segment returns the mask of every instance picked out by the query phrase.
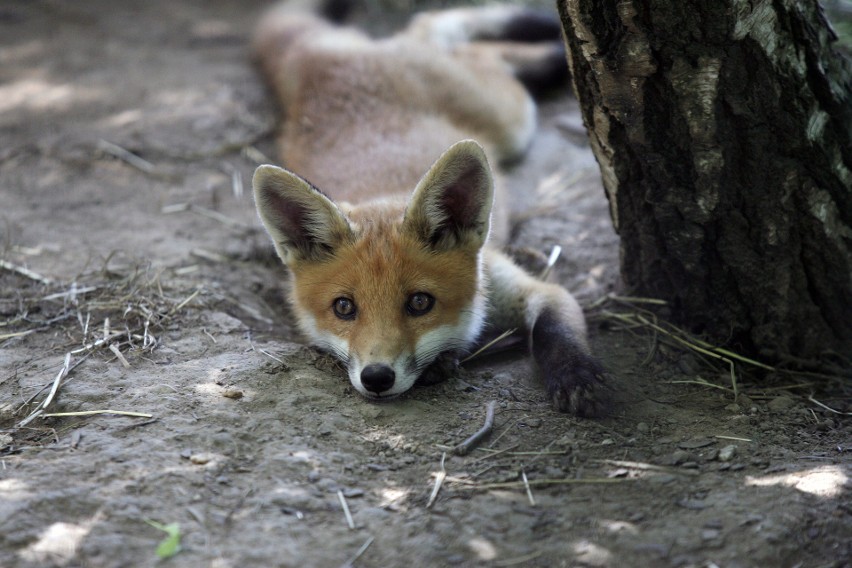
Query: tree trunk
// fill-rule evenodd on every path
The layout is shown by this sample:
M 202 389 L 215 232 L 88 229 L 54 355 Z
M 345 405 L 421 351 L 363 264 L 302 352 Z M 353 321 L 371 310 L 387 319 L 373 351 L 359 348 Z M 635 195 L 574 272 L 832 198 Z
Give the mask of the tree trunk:
M 852 343 L 852 66 L 830 47 L 835 37 L 815 0 L 558 0 L 574 84 L 609 199 L 612 218 L 621 239 L 622 276 L 633 292 L 669 300 L 675 317 L 692 329 L 740 349 L 772 360 L 829 358 L 848 362 Z

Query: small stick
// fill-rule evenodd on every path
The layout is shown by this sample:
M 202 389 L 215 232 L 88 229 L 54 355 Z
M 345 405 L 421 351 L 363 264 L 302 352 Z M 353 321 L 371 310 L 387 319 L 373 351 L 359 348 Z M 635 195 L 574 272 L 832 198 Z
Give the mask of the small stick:
M 261 348 L 258 348 L 257 351 L 276 361 L 281 364 L 285 364 L 283 360 L 273 355 L 265 350 Z
M 182 309 L 186 305 L 194 299 L 200 294 L 201 290 L 197 289 L 196 291 L 171 310 L 167 315 L 167 317 L 173 315 Z
M 103 151 L 113 156 L 146 173 L 151 173 L 156 168 L 153 164 L 125 149 L 117 145 L 101 139 L 98 144 L 99 148 Z
M 720 435 L 716 435 L 713 437 L 720 439 L 739 441 L 747 442 L 751 442 L 754 440 L 745 438 L 732 436 Z
M 153 418 L 152 414 L 138 412 L 114 410 L 110 409 L 105 409 L 101 410 L 82 411 L 66 412 L 50 413 L 42 415 L 46 418 L 53 417 L 89 416 L 107 414 L 124 416 L 146 418 Z
M 242 177 L 240 172 L 235 168 L 231 171 L 232 181 L 232 188 L 234 197 L 238 199 L 242 197 L 244 192 Z
M 85 344 L 88 334 L 91 317 L 91 312 L 87 312 L 86 318 L 85 321 L 82 326 L 83 338 L 83 343 Z
M 32 329 L 26 331 L 10 333 L 6 334 L 0 334 L 0 341 L 17 337 L 21 337 L 35 333 L 38 329 Z
M 240 221 L 239 221 L 212 209 L 207 208 L 190 203 L 189 210 L 203 216 L 228 226 L 235 227 L 245 227 L 246 225 Z
M 16 273 L 25 277 L 43 284 L 51 284 L 52 280 L 24 267 L 16 265 L 2 259 L 0 259 L 0 268 Z
M 247 158 L 254 161 L 259 164 L 270 164 L 274 162 L 270 159 L 254 146 L 245 146 L 242 151 L 243 155 Z
M 62 381 L 68 373 L 70 369 L 71 355 L 70 353 L 66 353 L 63 366 L 55 378 L 51 389 L 47 396 L 30 415 L 18 423 L 17 427 L 20 428 L 24 427 L 43 413 L 44 409 L 48 406 L 53 399 Z
M 108 348 L 120 361 L 124 368 L 128 369 L 131 367 L 129 363 L 119 349 L 115 343 L 111 343 Z
M 92 286 L 81 288 L 76 288 L 75 286 L 71 286 L 73 287 L 69 290 L 48 295 L 41 298 L 44 301 L 74 297 L 94 291 L 98 290 L 98 286 Z
M 461 456 L 466 455 L 487 437 L 490 435 L 493 429 L 494 416 L 496 401 L 490 401 L 486 407 L 486 415 L 483 427 L 463 442 L 457 445 L 453 450 L 455 454 Z
M 852 413 L 839 411 L 828 406 L 820 402 L 813 398 L 813 396 L 808 396 L 808 400 L 824 409 L 836 414 L 846 416 L 852 416 Z
M 176 203 L 178 204 L 173 204 L 162 207 L 161 212 L 163 214 L 170 214 L 187 211 L 190 207 L 190 203 Z
M 228 258 L 223 255 L 219 254 L 215 252 L 206 250 L 201 248 L 196 248 L 191 250 L 190 251 L 190 255 L 205 260 L 216 263 L 223 263 L 228 262 Z
M 508 452 L 518 447 L 519 444 L 516 443 L 506 448 L 501 450 L 497 450 L 492 453 L 486 455 L 475 459 L 470 462 L 471 464 L 475 463 L 501 455 Z M 507 454 L 510 455 L 517 455 L 515 454 Z
M 565 479 L 549 479 L 533 480 L 528 482 L 530 486 L 566 485 L 581 484 L 611 484 L 632 482 L 635 480 L 628 478 L 583 478 L 579 479 L 571 478 Z M 492 489 L 511 489 L 524 487 L 523 481 L 513 482 L 479 483 L 466 479 L 447 476 L 447 481 L 460 484 L 465 489 L 481 490 Z
M 363 555 L 372 543 L 375 537 L 370 536 L 358 550 L 354 555 L 343 564 L 341 568 L 351 568 L 358 558 Z
M 465 363 L 473 359 L 478 356 L 491 347 L 500 341 L 513 334 L 517 330 L 514 328 L 505 331 L 495 338 L 475 351 L 475 352 L 469 355 L 460 361 L 461 364 Z
M 48 395 L 40 405 L 42 409 L 46 408 L 52 401 L 55 396 L 62 381 L 67 375 L 70 369 L 71 357 L 71 353 L 66 353 L 63 365 L 60 371 L 55 379 L 52 387 Z
M 513 423 L 504 429 L 489 445 L 489 449 L 493 448 L 499 441 L 504 436 L 521 420 L 517 418 Z
M 525 472 L 522 469 L 521 473 L 522 479 L 527 495 L 529 501 L 531 506 L 536 506 L 536 502 L 533 496 L 528 479 Z
M 347 503 L 342 491 L 338 489 L 337 494 L 342 507 L 347 524 L 350 530 L 355 530 L 355 524 L 351 514 Z
M 539 276 L 540 280 L 546 280 L 556 263 L 562 251 L 562 247 L 558 245 L 554 245 L 549 256 L 545 267 Z
M 427 509 L 431 508 L 435 501 L 439 492 L 443 482 L 446 477 L 446 473 L 444 465 L 446 454 L 447 453 L 443 452 L 441 460 L 441 471 L 436 474 L 435 479 L 435 484 L 429 499 L 426 506 Z

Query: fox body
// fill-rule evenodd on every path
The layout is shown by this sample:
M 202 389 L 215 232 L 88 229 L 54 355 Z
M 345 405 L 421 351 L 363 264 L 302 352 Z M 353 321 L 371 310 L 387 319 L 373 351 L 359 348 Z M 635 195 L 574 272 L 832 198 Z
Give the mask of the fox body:
M 562 287 L 532 278 L 497 248 L 507 234 L 507 215 L 490 165 L 521 157 L 535 131 L 535 104 L 520 79 L 535 80 L 562 54 L 554 45 L 480 40 L 504 39 L 525 22 L 531 27 L 547 27 L 538 16 L 513 8 L 462 9 L 418 15 L 403 33 L 376 41 L 351 28 L 339 27 L 320 17 L 285 5 L 274 9 L 260 22 L 255 41 L 255 53 L 284 110 L 280 142 L 285 169 L 269 165 L 257 168 L 253 181 L 257 209 L 278 253 L 292 274 L 290 297 L 300 329 L 315 344 L 334 354 L 346 365 L 350 381 L 360 394 L 372 399 L 393 397 L 410 389 L 441 354 L 469 348 L 485 330 L 523 329 L 530 337 L 530 347 L 555 406 L 583 416 L 600 413 L 601 368 L 588 351 L 583 313 L 574 298 Z

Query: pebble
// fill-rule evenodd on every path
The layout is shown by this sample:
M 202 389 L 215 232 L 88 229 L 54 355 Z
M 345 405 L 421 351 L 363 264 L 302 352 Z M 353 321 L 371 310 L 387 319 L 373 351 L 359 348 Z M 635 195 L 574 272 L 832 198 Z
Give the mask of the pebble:
M 673 465 L 680 464 L 686 462 L 691 461 L 691 456 L 689 452 L 682 450 L 675 450 L 671 455 L 671 462 Z
M 783 395 L 777 397 L 770 401 L 767 405 L 770 411 L 775 412 L 781 412 L 789 408 L 795 404 L 795 401 L 791 398 Z
M 718 460 L 723 462 L 727 462 L 731 461 L 736 454 L 737 446 L 733 444 L 722 447 L 719 451 L 718 456 Z
M 188 459 L 194 464 L 199 465 L 203 465 L 207 464 L 213 460 L 215 456 L 209 453 L 200 453 L 196 454 L 192 454 Z
M 642 434 L 647 434 L 650 430 L 650 428 L 648 424 L 644 422 L 639 422 L 636 426 L 636 431 Z
M 701 536 L 702 540 L 707 541 L 713 540 L 717 539 L 720 535 L 720 531 L 715 529 L 706 529 L 701 532 Z
M 533 428 L 539 428 L 542 424 L 542 419 L 538 418 L 529 418 L 525 420 L 524 421 L 524 422 L 528 427 Z

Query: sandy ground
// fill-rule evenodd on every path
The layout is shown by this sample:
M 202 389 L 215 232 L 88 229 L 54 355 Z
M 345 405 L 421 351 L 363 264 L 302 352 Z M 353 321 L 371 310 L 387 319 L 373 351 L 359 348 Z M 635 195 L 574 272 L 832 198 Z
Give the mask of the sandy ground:
M 742 376 L 735 402 L 726 365 L 714 366 L 642 330 L 625 330 L 599 309 L 589 311 L 594 349 L 613 375 L 617 402 L 610 418 L 582 421 L 550 410 L 523 353 L 488 355 L 463 366 L 456 377 L 385 404 L 368 403 L 355 393 L 334 360 L 299 344 L 279 291 L 285 277 L 261 232 L 247 187 L 261 153 L 273 157 L 275 109 L 247 57 L 246 44 L 261 2 L 190 1 L 94 2 L 5 1 L 0 15 L 0 259 L 36 273 L 0 272 L 0 567 L 213 566 L 617 566 L 852 566 L 851 421 L 807 399 L 847 412 L 850 402 L 828 382 L 783 376 L 755 385 Z M 543 106 L 542 130 L 527 161 L 508 176 L 520 220 L 514 244 L 543 251 L 558 243 L 566 249 L 555 276 L 588 305 L 617 289 L 617 242 L 574 102 L 566 97 Z M 45 413 L 113 410 L 150 414 L 42 417 L 20 424 L 44 400 L 70 351 L 70 371 Z M 468 457 L 454 456 L 451 448 L 481 427 L 487 402 L 496 401 L 495 435 Z M 167 534 L 150 523 L 177 524 L 181 551 L 164 562 L 156 551 Z M 629 307 L 609 302 L 609 311 L 629 312 Z M 437 477 L 446 476 L 432 503 Z M 120 156 L 123 148 L 145 161 Z

